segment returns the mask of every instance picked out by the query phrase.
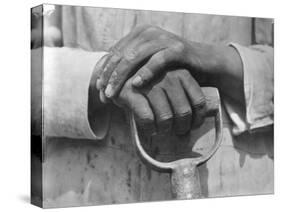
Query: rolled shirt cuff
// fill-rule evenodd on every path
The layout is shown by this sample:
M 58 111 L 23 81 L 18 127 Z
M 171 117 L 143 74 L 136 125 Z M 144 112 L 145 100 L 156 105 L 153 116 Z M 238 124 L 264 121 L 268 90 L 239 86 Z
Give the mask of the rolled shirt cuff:
M 237 135 L 247 131 L 252 132 L 265 130 L 269 126 L 273 125 L 274 111 L 274 85 L 273 78 L 274 74 L 273 61 L 273 48 L 268 46 L 258 45 L 247 47 L 242 46 L 238 44 L 232 43 L 229 45 L 236 49 L 240 56 L 242 61 L 243 67 L 244 94 L 245 100 L 245 109 L 240 104 L 228 99 L 223 100 L 227 111 L 234 125 L 233 128 L 233 133 Z
M 89 120 L 89 87 L 91 78 L 95 65 L 98 61 L 105 53 L 103 52 L 89 52 L 76 49 L 66 48 L 53 48 L 43 47 L 43 62 L 42 78 L 40 78 L 35 80 L 42 80 L 42 105 L 39 104 L 40 92 L 37 92 L 38 95 L 32 96 L 33 108 L 42 107 L 43 136 L 66 137 L 80 139 L 90 139 L 99 140 L 104 138 L 109 128 L 110 118 L 108 107 L 101 108 L 96 112 L 92 112 L 91 120 Z M 40 120 L 39 113 L 37 116 L 33 116 L 32 125 L 37 125 Z M 31 72 L 41 71 L 35 69 Z M 39 89 L 41 88 L 32 87 L 32 89 Z M 31 132 L 34 134 L 41 133 L 39 132 Z M 32 83 L 35 85 L 41 83 Z M 37 97 L 38 101 L 35 100 Z

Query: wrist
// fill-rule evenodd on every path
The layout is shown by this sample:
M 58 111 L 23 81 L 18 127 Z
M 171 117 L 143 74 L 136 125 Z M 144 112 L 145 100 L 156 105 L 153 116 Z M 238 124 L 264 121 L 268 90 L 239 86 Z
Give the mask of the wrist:
M 185 62 L 188 68 L 198 81 L 201 84 L 208 86 L 213 86 L 221 89 L 223 83 L 221 79 L 229 79 L 241 81 L 242 79 L 242 63 L 239 55 L 235 49 L 229 46 L 223 45 L 212 45 L 200 43 L 192 42 L 187 42 L 187 48 L 188 50 L 185 57 Z
M 214 84 L 220 73 L 220 71 L 224 65 L 222 60 L 221 59 L 221 54 L 215 46 L 207 44 L 188 41 L 187 44 L 187 50 L 184 57 L 186 67 L 192 74 L 199 83 L 200 85 L 209 86 L 215 86 Z

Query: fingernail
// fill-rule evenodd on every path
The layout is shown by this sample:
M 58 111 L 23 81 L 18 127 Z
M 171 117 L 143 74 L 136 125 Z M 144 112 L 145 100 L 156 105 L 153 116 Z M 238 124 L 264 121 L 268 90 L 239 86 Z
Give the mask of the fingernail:
M 142 85 L 143 81 L 141 77 L 140 76 L 136 76 L 133 80 L 132 83 L 133 85 L 138 86 Z
M 113 90 L 111 85 L 110 84 L 106 87 L 105 94 L 109 99 L 113 94 Z
M 101 79 L 97 79 L 96 83 L 96 87 L 99 91 L 100 90 L 102 86 L 101 85 Z
M 100 90 L 99 95 L 100 99 L 102 103 L 106 103 L 106 98 L 102 90 L 101 92 Z

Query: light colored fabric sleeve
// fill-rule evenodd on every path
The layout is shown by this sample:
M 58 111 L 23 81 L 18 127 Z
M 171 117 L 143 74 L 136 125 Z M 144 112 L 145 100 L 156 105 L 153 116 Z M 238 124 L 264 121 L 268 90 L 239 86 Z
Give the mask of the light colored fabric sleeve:
M 103 52 L 89 52 L 77 49 L 67 48 L 55 48 L 43 47 L 43 53 L 42 66 L 43 70 L 41 79 L 39 74 L 35 74 L 40 71 L 40 64 L 32 64 L 32 70 L 33 80 L 42 81 L 42 96 L 40 88 L 35 86 L 41 84 L 32 82 L 32 106 L 32 126 L 40 126 L 40 113 L 36 113 L 38 107 L 42 107 L 43 132 L 43 136 L 65 137 L 81 139 L 92 139 L 97 140 L 101 139 L 106 135 L 109 125 L 109 115 L 105 106 L 95 112 L 93 120 L 89 120 L 89 110 L 88 105 L 90 80 L 93 74 L 94 67 L 97 62 L 105 53 Z M 33 63 L 36 63 L 37 50 L 32 50 Z M 42 130 L 35 127 L 32 133 L 39 134 L 35 129 Z M 40 98 L 42 98 L 42 105 L 40 105 Z M 41 60 L 37 58 L 39 62 Z
M 272 47 L 263 45 L 254 45 L 249 47 L 245 47 L 231 42 L 230 46 L 236 49 L 240 56 L 242 61 L 243 67 L 244 94 L 245 100 L 245 108 L 229 99 L 223 99 L 227 111 L 234 124 L 233 129 L 233 134 L 237 135 L 247 131 L 251 133 L 258 131 L 262 131 L 273 125 L 274 121 L 274 51 Z

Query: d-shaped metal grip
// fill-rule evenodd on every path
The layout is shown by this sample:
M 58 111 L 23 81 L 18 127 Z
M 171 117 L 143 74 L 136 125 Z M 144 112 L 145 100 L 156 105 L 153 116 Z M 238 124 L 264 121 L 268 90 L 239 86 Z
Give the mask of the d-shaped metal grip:
M 171 178 L 172 190 L 173 196 L 177 199 L 183 199 L 198 198 L 202 197 L 201 191 L 200 182 L 197 166 L 207 161 L 216 151 L 220 145 L 222 138 L 222 123 L 221 106 L 219 94 L 217 88 L 207 87 L 202 88 L 206 101 L 207 112 L 207 116 L 211 117 L 215 117 L 215 142 L 213 146 L 210 151 L 206 154 L 196 158 L 185 158 L 170 162 L 161 162 L 156 160 L 146 153 L 146 152 L 142 146 L 139 137 L 134 115 L 130 112 L 130 120 L 131 128 L 134 139 L 134 143 L 141 158 L 146 164 L 150 166 L 154 169 L 161 172 L 167 172 L 171 173 Z

